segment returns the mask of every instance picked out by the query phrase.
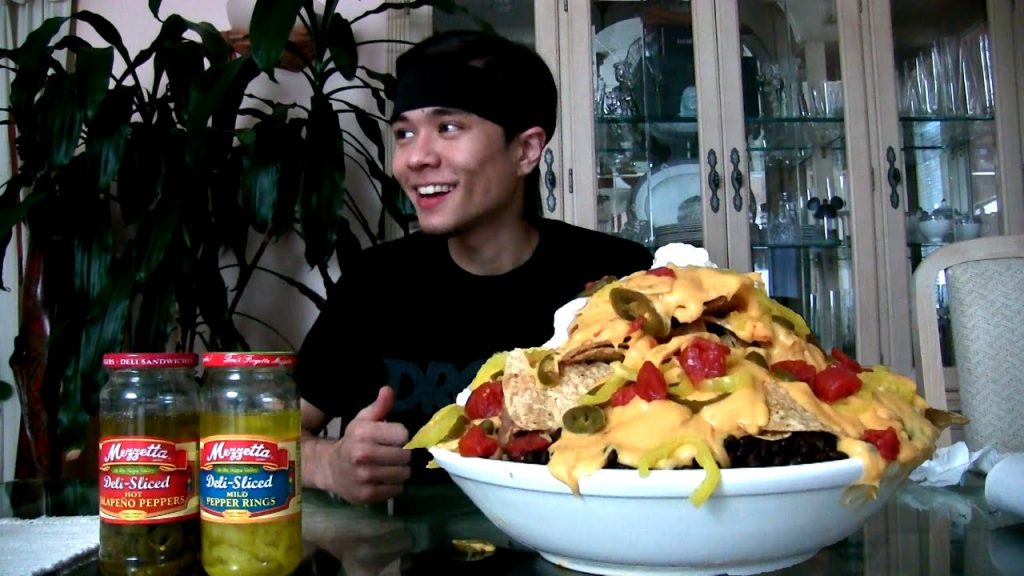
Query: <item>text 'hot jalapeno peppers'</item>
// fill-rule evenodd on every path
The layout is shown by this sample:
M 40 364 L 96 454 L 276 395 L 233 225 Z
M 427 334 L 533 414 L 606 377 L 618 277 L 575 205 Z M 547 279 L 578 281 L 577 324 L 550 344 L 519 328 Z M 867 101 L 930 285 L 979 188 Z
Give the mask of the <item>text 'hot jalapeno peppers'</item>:
M 148 524 L 167 522 L 196 517 L 198 510 L 193 474 L 196 464 L 196 446 L 194 441 L 176 442 L 156 438 L 130 437 L 105 438 L 100 442 L 99 467 L 99 512 L 104 521 L 113 524 L 143 523 Z

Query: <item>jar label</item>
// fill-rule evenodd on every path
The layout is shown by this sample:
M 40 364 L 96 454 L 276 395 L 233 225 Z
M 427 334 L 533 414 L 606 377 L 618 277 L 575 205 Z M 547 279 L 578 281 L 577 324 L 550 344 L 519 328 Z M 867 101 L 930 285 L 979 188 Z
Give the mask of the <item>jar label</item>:
M 194 518 L 199 512 L 197 487 L 195 480 L 197 465 L 197 441 L 173 441 L 157 438 L 137 436 L 102 437 L 99 447 L 99 512 L 102 521 L 115 524 L 155 524 Z
M 297 465 L 299 438 L 281 439 L 259 436 L 237 435 L 220 435 L 203 438 L 200 443 L 200 511 L 202 520 L 221 523 L 249 523 L 280 519 L 299 513 L 301 500 Z

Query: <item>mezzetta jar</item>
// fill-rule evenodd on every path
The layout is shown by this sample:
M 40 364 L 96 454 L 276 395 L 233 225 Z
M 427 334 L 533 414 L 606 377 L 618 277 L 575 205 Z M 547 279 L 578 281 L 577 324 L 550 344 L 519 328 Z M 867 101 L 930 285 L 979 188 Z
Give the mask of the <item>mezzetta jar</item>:
M 298 391 L 290 372 L 296 359 L 292 353 L 208 353 L 203 356 L 204 374 L 201 392 L 200 437 L 200 505 L 203 567 L 210 576 L 233 574 L 277 576 L 294 572 L 302 559 L 300 456 L 299 450 L 300 424 Z
M 199 358 L 194 354 L 149 354 L 111 353 L 103 356 L 103 365 L 110 375 L 99 396 L 100 438 L 98 464 L 100 534 L 99 565 L 102 573 L 108 575 L 146 574 L 151 575 L 193 574 L 197 567 L 199 521 L 198 517 L 197 466 L 199 427 L 198 387 L 194 374 Z

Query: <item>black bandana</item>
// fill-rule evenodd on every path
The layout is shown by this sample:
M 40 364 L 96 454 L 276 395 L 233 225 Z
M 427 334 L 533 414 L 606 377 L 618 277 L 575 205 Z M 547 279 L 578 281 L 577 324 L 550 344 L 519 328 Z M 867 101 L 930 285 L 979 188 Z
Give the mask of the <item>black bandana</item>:
M 513 94 L 521 90 L 530 90 L 529 86 L 511 86 L 493 73 L 483 68 L 459 62 L 442 60 L 421 64 L 401 75 L 397 85 L 392 117 L 392 121 L 406 111 L 430 107 L 451 108 L 471 113 L 499 125 L 510 135 L 518 134 L 533 126 L 543 126 L 541 121 L 525 117 L 522 106 L 517 106 Z

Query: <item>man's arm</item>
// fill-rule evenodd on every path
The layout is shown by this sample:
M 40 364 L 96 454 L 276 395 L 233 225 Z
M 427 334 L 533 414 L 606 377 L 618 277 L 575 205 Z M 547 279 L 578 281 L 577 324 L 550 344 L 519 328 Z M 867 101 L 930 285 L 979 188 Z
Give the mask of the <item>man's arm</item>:
M 301 451 L 304 486 L 333 492 L 350 502 L 359 504 L 383 501 L 400 493 L 411 472 L 409 465 L 411 453 L 403 448 L 409 437 L 408 432 L 402 424 L 386 422 L 384 418 L 394 404 L 394 391 L 382 386 L 375 401 L 361 410 L 347 425 L 341 439 L 322 438 L 318 435 L 327 422 L 326 414 L 305 400 L 301 400 L 301 420 L 302 428 Z

